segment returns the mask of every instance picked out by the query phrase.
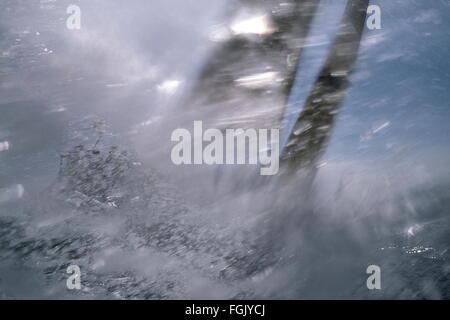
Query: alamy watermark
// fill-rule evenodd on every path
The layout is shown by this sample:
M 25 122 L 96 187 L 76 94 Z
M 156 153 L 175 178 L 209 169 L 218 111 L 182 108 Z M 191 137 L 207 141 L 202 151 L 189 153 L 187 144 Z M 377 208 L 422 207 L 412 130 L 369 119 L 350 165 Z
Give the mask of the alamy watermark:
M 227 129 L 223 130 L 212 128 L 203 131 L 203 121 L 194 121 L 192 132 L 184 128 L 180 128 L 173 131 L 171 137 L 171 142 L 178 142 L 173 147 L 171 153 L 171 160 L 176 165 L 200 165 L 204 164 L 209 165 L 242 165 L 246 164 L 251 165 L 260 165 L 260 175 L 274 175 L 278 173 L 279 169 L 279 129 Z
M 366 24 L 368 29 L 371 30 L 378 30 L 382 29 L 381 22 L 381 8 L 377 5 L 370 5 L 367 10 L 368 18 L 367 16 Z
M 81 10 L 79 6 L 72 4 L 67 7 L 66 12 L 69 16 L 66 20 L 66 25 L 67 29 L 72 30 L 80 30 L 81 28 Z
M 366 284 L 368 289 L 371 290 L 381 290 L 381 269 L 379 266 L 375 265 L 371 265 L 367 267 L 366 272 L 366 273 L 370 275 L 367 279 Z
M 73 289 L 80 290 L 81 288 L 81 270 L 79 266 L 77 265 L 71 265 L 67 267 L 66 273 L 70 274 L 70 275 L 66 281 L 66 285 L 69 290 L 75 290 Z

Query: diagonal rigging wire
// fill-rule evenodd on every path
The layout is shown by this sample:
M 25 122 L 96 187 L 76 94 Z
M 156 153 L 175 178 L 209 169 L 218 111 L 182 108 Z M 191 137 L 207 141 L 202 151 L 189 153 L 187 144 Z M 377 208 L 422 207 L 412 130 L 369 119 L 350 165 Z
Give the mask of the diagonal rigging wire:
M 288 132 L 286 136 L 282 155 L 283 163 L 289 168 L 295 171 L 307 167 L 312 168 L 325 149 L 326 144 L 334 126 L 336 118 L 340 110 L 340 106 L 344 99 L 350 76 L 357 59 L 369 2 L 369 0 L 348 0 L 342 20 L 337 31 L 337 35 L 316 80 L 308 91 L 303 88 L 296 95 L 294 90 L 294 97 L 288 105 L 286 119 Z M 298 75 L 298 80 L 294 86 L 305 84 L 302 80 L 304 70 L 300 69 Z M 293 107 L 297 108 L 298 116 L 288 113 Z M 292 117 L 296 117 L 295 123 L 292 124 Z M 307 74 L 305 79 L 310 80 Z

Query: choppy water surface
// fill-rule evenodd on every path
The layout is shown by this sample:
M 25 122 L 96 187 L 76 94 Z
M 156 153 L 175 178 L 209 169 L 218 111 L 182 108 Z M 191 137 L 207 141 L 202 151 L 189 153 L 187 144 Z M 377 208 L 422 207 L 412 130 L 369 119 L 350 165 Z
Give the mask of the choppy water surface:
M 170 159 L 170 133 L 181 124 L 190 126 L 192 120 L 207 116 L 212 123 L 246 123 L 258 119 L 280 119 L 283 108 L 269 108 L 264 98 L 243 97 L 249 104 L 238 112 L 218 108 L 198 109 L 183 102 L 207 57 L 214 51 L 228 17 L 225 1 L 84 1 L 79 1 L 82 12 L 82 30 L 72 31 L 65 27 L 67 1 L 47 1 L 3 0 L 0 7 L 0 298 L 126 298 L 149 299 L 193 298 L 345 298 L 448 299 L 450 294 L 450 216 L 449 138 L 450 134 L 448 38 L 450 1 L 371 1 L 383 8 L 382 30 L 365 31 L 352 81 L 325 154 L 321 158 L 314 182 L 303 182 L 284 176 L 272 179 L 255 179 L 247 168 L 174 167 Z M 73 263 L 82 269 L 82 290 L 73 291 L 66 289 L 66 268 Z M 382 290 L 368 291 L 366 267 L 375 264 L 382 268 Z M 238 79 L 252 80 L 237 74 Z

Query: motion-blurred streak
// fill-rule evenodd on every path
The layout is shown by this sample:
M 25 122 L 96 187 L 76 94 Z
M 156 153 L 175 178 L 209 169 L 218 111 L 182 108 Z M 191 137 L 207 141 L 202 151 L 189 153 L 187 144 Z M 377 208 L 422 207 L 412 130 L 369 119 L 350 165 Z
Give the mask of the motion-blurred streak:
M 314 176 L 316 162 L 325 149 L 327 140 L 331 133 L 349 82 L 349 78 L 358 55 L 369 0 L 350 0 L 346 2 L 330 3 L 322 3 L 318 0 L 263 1 L 239 0 L 233 2 L 227 15 L 227 22 L 216 28 L 210 39 L 219 43 L 206 62 L 184 104 L 189 107 L 183 109 L 183 121 L 189 122 L 200 118 L 209 125 L 220 128 L 279 128 L 287 130 L 286 141 L 282 142 L 284 166 L 294 170 L 306 168 Z M 297 77 L 311 81 L 310 86 L 299 88 L 294 87 Z M 308 44 L 320 47 L 318 51 L 312 51 L 313 63 L 308 60 L 309 55 L 303 56 L 309 49 Z M 302 64 L 317 64 L 315 68 L 302 69 Z M 289 97 L 296 94 L 305 96 L 292 102 Z M 335 22 L 329 21 L 329 15 L 336 15 Z M 325 40 L 325 47 L 320 40 Z M 321 33 L 328 33 L 325 37 Z
M 218 42 L 198 77 L 187 99 L 188 111 L 183 111 L 183 120 L 191 121 L 201 116 L 204 121 L 221 128 L 258 128 L 279 127 L 279 117 L 288 98 L 294 80 L 301 49 L 308 32 L 310 24 L 320 0 L 289 0 L 285 1 L 273 0 L 262 1 L 248 0 L 238 0 L 233 2 L 227 15 L 226 22 L 216 27 L 211 37 L 212 41 Z
M 349 83 L 349 79 L 358 56 L 359 49 L 366 17 L 369 0 L 349 0 L 333 46 L 323 67 L 290 134 L 282 155 L 283 163 L 288 167 L 290 172 L 305 168 L 310 168 L 313 174 L 315 171 L 317 161 L 326 148 L 326 143 L 332 132 L 341 104 L 344 100 Z

